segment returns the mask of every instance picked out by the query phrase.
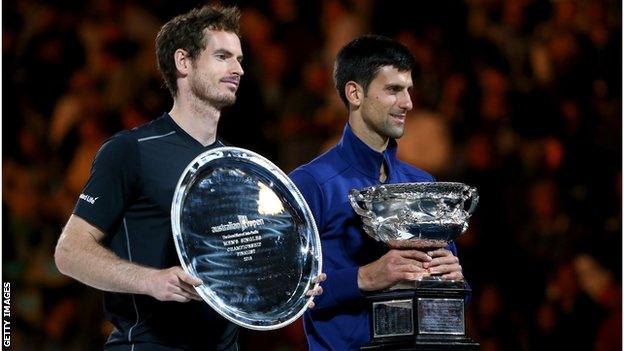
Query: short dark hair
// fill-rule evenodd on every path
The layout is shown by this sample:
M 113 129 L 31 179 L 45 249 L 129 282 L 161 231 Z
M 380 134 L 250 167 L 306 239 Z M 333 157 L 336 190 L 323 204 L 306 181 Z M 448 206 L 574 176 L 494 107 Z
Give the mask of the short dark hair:
M 378 35 L 364 35 L 355 39 L 343 47 L 339 52 L 336 58 L 333 75 L 335 86 L 342 101 L 348 107 L 349 103 L 345 95 L 344 88 L 347 82 L 353 81 L 361 85 L 366 93 L 371 82 L 376 76 L 380 68 L 387 66 L 391 66 L 402 72 L 411 71 L 415 64 L 414 58 L 408 49 L 403 45 L 392 39 Z
M 206 5 L 175 17 L 162 26 L 156 38 L 156 47 L 157 65 L 170 92 L 174 98 L 178 90 L 176 79 L 177 75 L 174 59 L 174 54 L 177 49 L 186 50 L 192 60 L 196 59 L 206 46 L 207 42 L 204 31 L 205 29 L 231 32 L 239 35 L 240 10 L 234 6 L 230 7 L 212 6 Z

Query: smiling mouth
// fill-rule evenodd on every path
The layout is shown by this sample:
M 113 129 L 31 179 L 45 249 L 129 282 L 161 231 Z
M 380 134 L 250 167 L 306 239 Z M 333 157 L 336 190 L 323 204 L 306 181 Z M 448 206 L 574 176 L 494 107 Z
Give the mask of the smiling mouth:
M 407 115 L 399 114 L 390 114 L 390 115 L 393 119 L 402 123 L 404 123 L 406 116 Z

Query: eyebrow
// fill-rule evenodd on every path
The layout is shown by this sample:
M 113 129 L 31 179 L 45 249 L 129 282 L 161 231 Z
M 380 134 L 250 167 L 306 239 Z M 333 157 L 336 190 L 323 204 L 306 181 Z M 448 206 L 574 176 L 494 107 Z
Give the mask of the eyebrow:
M 226 49 L 221 48 L 216 50 L 215 50 L 213 54 L 224 54 L 228 56 L 229 57 L 235 56 L 232 52 Z M 236 58 L 239 62 L 242 62 L 243 58 L 243 55 L 236 56 Z

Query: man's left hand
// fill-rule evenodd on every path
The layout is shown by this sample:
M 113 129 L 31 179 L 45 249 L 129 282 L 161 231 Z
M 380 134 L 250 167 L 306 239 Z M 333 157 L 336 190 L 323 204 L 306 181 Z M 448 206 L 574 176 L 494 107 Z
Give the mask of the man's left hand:
M 441 276 L 444 280 L 463 280 L 462 268 L 457 257 L 450 251 L 446 249 L 438 249 L 427 253 L 433 259 L 429 262 L 424 262 L 422 267 L 428 269 L 431 275 Z

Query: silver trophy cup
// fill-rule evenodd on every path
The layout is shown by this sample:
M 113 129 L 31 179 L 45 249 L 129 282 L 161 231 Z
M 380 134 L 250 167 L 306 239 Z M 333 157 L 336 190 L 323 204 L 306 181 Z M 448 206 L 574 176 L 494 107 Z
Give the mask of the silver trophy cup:
M 443 182 L 421 183 L 384 184 L 361 189 L 352 189 L 349 194 L 350 203 L 357 214 L 361 216 L 364 231 L 370 236 L 394 249 L 415 249 L 425 251 L 442 247 L 465 232 L 468 227 L 468 220 L 476 208 L 479 198 L 476 188 L 461 183 Z M 371 306 L 373 340 L 361 349 L 366 350 L 390 349 L 412 350 L 478 350 L 480 346 L 465 335 L 465 297 L 470 293 L 463 281 L 447 281 L 438 276 L 429 276 L 417 282 L 400 283 L 386 291 L 376 292 L 368 295 Z

